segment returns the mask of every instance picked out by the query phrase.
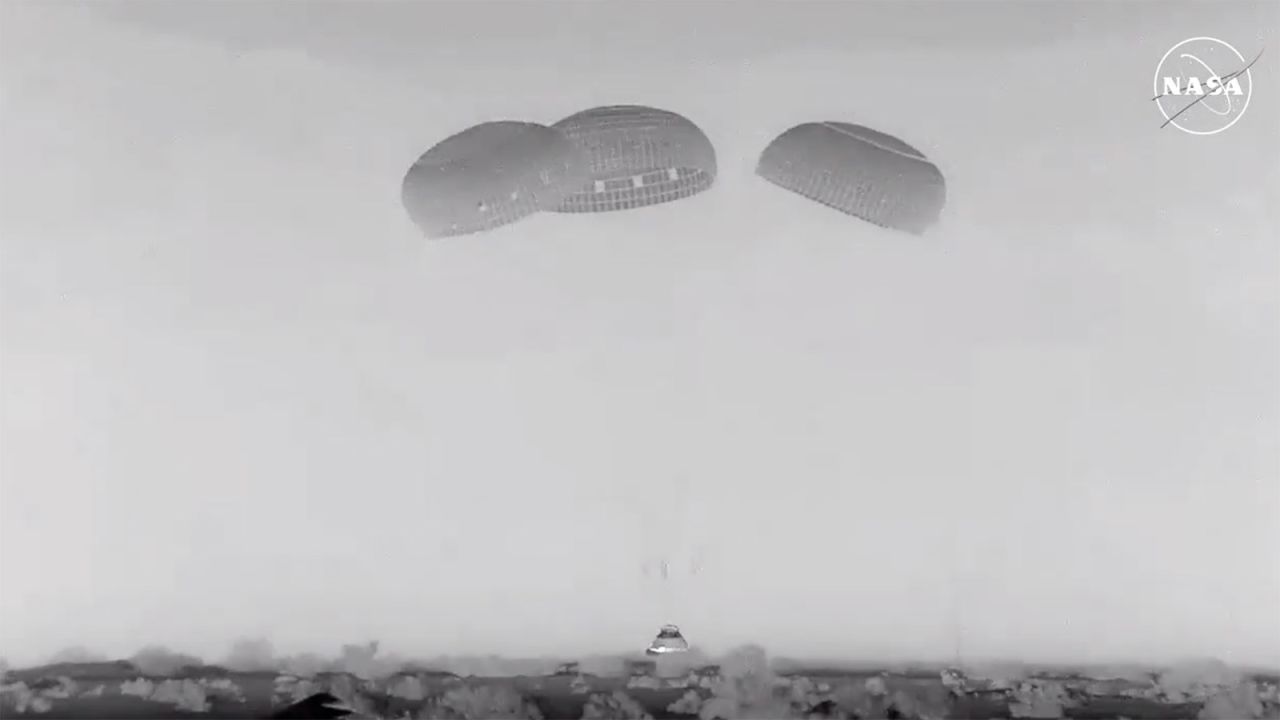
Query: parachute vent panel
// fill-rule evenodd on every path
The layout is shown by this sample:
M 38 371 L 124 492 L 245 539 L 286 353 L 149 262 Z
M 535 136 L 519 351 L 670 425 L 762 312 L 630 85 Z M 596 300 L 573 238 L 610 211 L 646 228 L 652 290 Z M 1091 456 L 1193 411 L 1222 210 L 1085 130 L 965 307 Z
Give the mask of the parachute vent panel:
M 678 200 L 700 193 L 713 185 L 717 170 L 715 150 L 706 134 L 693 122 L 678 114 L 655 108 L 630 105 L 598 107 L 575 114 L 552 125 L 585 153 L 591 175 L 586 183 L 559 205 L 558 212 L 589 213 L 625 210 Z
M 475 126 L 447 138 L 423 154 L 407 172 L 402 185 L 402 201 L 411 218 L 428 238 L 438 238 L 482 232 L 515 222 L 537 212 L 555 209 L 576 189 L 588 182 L 589 170 L 582 154 L 563 134 L 547 126 L 527 122 L 499 121 Z
M 771 183 L 844 213 L 877 225 L 914 234 L 921 234 L 938 220 L 946 200 L 945 181 L 939 169 L 919 151 L 901 140 L 871 129 L 847 123 L 827 122 L 802 124 L 782 133 L 763 152 L 757 166 L 757 174 Z

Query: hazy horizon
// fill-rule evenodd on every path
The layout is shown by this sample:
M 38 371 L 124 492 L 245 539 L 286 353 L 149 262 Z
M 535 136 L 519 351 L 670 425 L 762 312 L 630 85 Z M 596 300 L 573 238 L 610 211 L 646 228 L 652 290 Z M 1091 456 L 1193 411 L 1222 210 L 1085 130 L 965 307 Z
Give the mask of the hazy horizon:
M 1241 664 L 1280 666 L 1280 111 L 1275 52 L 1280 3 L 1138 3 L 757 3 L 741 11 L 693 0 L 683 3 L 8 2 L 0 6 L 0 247 L 0 656 L 23 665 L 73 645 L 120 657 L 152 642 L 214 659 L 238 637 L 270 637 L 279 652 L 322 651 L 370 637 L 402 655 L 572 656 L 642 646 L 668 621 L 714 653 L 751 641 L 779 656 L 900 660 L 971 656 L 1059 662 L 1153 661 L 1206 655 Z M 487 234 L 425 243 L 398 204 L 406 167 L 431 144 L 475 122 L 504 118 L 551 122 L 591 105 L 634 102 L 675 110 L 701 125 L 717 148 L 720 176 L 708 193 L 644 210 L 589 216 L 542 215 Z M 942 223 L 923 239 L 892 234 L 780 192 L 752 174 L 760 149 L 781 130 L 812 119 L 857 121 L 903 138 L 937 161 L 949 185 Z M 1223 134 L 1200 138 L 1165 127 L 1149 96 L 1155 65 L 1172 44 L 1195 34 L 1224 38 L 1258 61 L 1248 114 Z M 664 585 L 642 569 L 662 557 L 676 569 Z

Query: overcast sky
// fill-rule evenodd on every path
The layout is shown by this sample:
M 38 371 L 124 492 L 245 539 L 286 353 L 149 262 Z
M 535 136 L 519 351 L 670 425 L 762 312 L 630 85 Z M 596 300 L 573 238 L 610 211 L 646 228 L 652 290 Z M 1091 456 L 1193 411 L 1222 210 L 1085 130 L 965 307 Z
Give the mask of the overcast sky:
M 268 635 L 281 650 L 322 649 L 373 637 L 404 653 L 570 654 L 641 647 L 665 621 L 713 651 L 753 641 L 780 655 L 908 658 L 977 655 L 1082 660 L 1214 657 L 1280 664 L 1280 83 L 1277 78 L 1278 3 L 746 3 L 688 2 L 355 3 L 6 3 L 1 4 L 0 375 L 0 654 L 25 663 L 72 644 L 123 655 L 151 641 L 214 656 L 241 635 Z M 633 102 L 679 111 L 704 127 L 719 151 L 720 177 L 712 191 L 674 204 L 604 216 L 539 216 L 485 235 L 423 242 L 398 203 L 405 168 L 435 141 L 484 119 L 556 120 L 582 108 Z M 948 179 L 949 206 L 927 238 L 891 234 L 782 192 L 751 174 L 760 149 L 782 129 L 813 119 L 858 122 L 898 135 L 935 159 Z M 1170 46 L 1192 35 L 1220 36 L 1250 56 L 1265 47 L 1247 115 L 1226 133 L 1200 138 L 1167 127 L 1149 99 L 1155 65 Z M 665 585 L 642 571 L 659 557 L 672 563 Z

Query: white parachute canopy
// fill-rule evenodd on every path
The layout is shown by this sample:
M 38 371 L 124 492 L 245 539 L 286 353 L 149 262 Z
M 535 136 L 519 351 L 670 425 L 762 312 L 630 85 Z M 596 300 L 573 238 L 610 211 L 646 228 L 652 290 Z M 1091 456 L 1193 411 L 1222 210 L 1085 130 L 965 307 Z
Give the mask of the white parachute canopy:
M 787 130 L 772 141 L 762 153 L 756 171 L 758 175 L 772 184 L 848 215 L 882 227 L 918 235 L 937 223 L 946 201 L 946 182 L 939 168 L 919 150 L 896 137 L 863 126 L 842 122 L 829 121 L 804 123 Z

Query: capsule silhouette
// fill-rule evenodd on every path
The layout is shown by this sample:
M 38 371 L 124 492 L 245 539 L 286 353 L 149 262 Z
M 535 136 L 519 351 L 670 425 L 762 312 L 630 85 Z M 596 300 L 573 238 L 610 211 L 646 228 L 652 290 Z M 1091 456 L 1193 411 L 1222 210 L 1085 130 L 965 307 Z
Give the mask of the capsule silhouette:
M 688 651 L 689 645 L 678 627 L 672 624 L 662 625 L 657 635 L 646 649 L 646 654 L 657 655 Z

